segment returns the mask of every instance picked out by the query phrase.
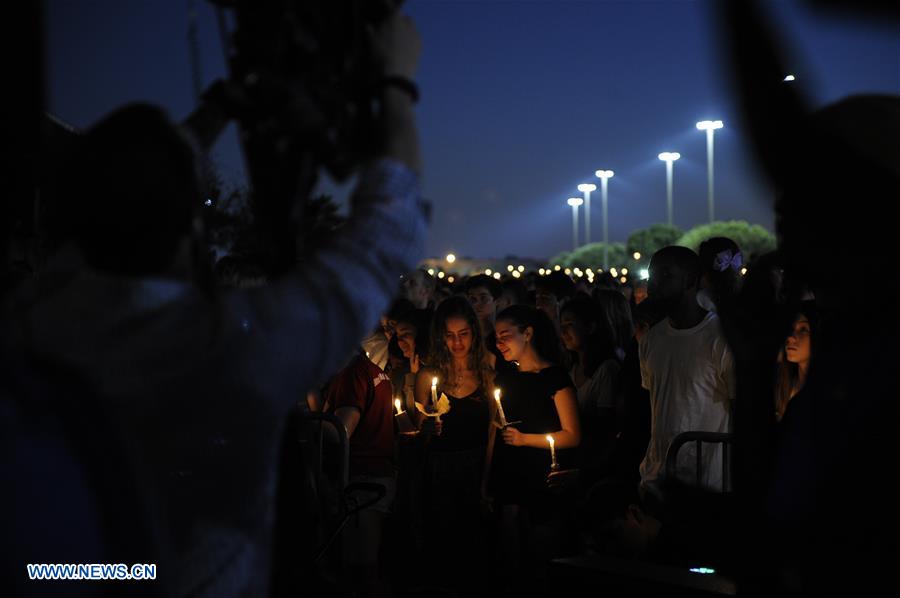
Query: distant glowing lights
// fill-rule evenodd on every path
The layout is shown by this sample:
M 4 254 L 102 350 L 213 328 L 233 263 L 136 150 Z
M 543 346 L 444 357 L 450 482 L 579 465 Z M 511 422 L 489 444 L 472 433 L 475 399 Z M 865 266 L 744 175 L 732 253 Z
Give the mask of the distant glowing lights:
M 712 120 L 699 121 L 701 122 L 696 123 L 696 128 L 699 130 L 715 130 L 723 128 L 723 121 L 719 120 L 711 121 Z
M 446 256 L 446 261 L 449 263 L 454 263 L 456 260 L 456 256 L 453 254 L 451 253 Z

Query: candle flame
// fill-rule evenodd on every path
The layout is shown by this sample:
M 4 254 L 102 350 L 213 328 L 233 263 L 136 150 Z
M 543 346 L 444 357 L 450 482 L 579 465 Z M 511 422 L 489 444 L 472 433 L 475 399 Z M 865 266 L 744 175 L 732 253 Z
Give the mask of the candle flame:
M 400 412 L 401 414 L 401 403 L 400 399 L 395 399 L 394 402 L 395 407 L 399 416 Z
M 501 398 L 501 390 L 498 388 L 494 390 L 494 394 L 495 400 L 499 402 Z
M 438 379 L 437 377 L 433 377 L 432 380 L 432 387 L 436 387 L 437 383 L 438 383 Z
M 554 438 L 550 435 L 548 435 L 550 434 L 546 435 L 546 438 L 549 443 L 552 448 L 555 444 Z

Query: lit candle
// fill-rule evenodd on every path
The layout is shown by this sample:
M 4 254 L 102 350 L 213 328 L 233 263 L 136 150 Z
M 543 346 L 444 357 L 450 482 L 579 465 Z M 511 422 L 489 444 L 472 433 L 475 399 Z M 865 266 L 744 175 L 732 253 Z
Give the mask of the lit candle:
M 555 441 L 552 435 L 547 434 L 546 438 L 549 444 L 551 453 L 551 470 L 558 469 L 558 465 L 556 457 L 555 445 Z
M 438 381 L 438 377 L 433 377 L 432 380 L 431 390 L 431 394 L 432 410 L 437 413 L 437 397 L 436 388 Z M 441 421 L 440 416 L 441 415 L 437 415 L 435 419 L 439 422 Z
M 401 406 L 401 400 L 397 397 L 394 401 L 394 405 L 397 411 L 398 416 L 402 414 L 403 412 Z
M 497 406 L 499 413 L 501 425 L 505 428 L 507 425 L 507 420 L 506 420 L 501 401 L 501 390 L 497 387 L 494 392 L 494 396 Z

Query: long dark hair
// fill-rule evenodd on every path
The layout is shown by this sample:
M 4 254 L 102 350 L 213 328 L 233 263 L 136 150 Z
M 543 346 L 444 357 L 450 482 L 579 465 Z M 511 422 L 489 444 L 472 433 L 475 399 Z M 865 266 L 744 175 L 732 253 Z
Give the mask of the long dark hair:
M 563 357 L 560 350 L 560 342 L 554 326 L 550 319 L 543 311 L 531 306 L 523 305 L 514 305 L 505 309 L 497 316 L 496 321 L 503 321 L 512 322 L 522 333 L 528 326 L 533 328 L 533 346 L 540 357 L 544 360 L 553 364 L 563 364 Z
M 775 391 L 775 399 L 776 417 L 779 421 L 783 416 L 790 400 L 802 387 L 804 381 L 800 380 L 799 365 L 788 361 L 784 342 L 779 352 L 776 374 Z M 805 301 L 800 303 L 797 315 L 791 323 L 792 328 L 797 319 L 803 315 L 807 318 L 810 329 L 810 367 L 815 357 L 817 340 L 819 333 L 819 318 L 818 311 L 813 301 Z
M 614 348 L 624 350 L 634 335 L 634 326 L 630 307 L 626 298 L 618 290 L 604 289 L 597 289 L 594 294 L 594 300 L 600 310 L 600 317 L 603 323 L 609 331 Z
M 611 331 L 606 323 L 601 321 L 599 308 L 590 298 L 583 294 L 577 294 L 572 300 L 564 304 L 560 312 L 560 321 L 564 313 L 571 313 L 580 324 L 589 330 L 584 349 L 584 361 L 581 365 L 586 377 L 590 377 L 603 362 L 615 357 L 615 345 Z
M 453 360 L 446 343 L 446 322 L 451 318 L 460 318 L 466 321 L 471 330 L 472 342 L 468 357 L 468 366 L 477 375 L 481 388 L 487 392 L 492 382 L 491 370 L 487 360 L 487 353 L 478 318 L 467 299 L 461 296 L 453 296 L 442 302 L 435 311 L 431 324 L 429 357 L 427 363 L 433 368 L 439 370 L 443 380 L 450 380 L 453 367 Z
M 429 309 L 421 309 L 411 308 L 395 318 L 397 324 L 403 323 L 412 325 L 416 329 L 415 340 L 415 353 L 423 363 L 427 363 L 428 356 L 431 349 L 430 342 L 430 332 L 432 313 Z

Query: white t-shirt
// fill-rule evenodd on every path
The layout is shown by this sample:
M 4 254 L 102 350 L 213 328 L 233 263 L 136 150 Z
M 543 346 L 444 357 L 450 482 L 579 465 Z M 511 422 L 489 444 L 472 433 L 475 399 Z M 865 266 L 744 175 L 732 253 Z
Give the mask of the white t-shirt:
M 734 361 L 715 313 L 710 312 L 697 326 L 687 329 L 674 329 L 667 318 L 652 328 L 641 340 L 639 350 L 642 384 L 650 392 L 651 410 L 651 436 L 645 457 L 640 466 L 641 485 L 650 490 L 657 490 L 662 477 L 668 446 L 675 436 L 686 431 L 731 432 L 731 403 L 735 393 Z M 722 490 L 722 455 L 721 444 L 702 446 L 702 487 L 716 491 Z M 677 478 L 693 485 L 696 479 L 696 445 L 691 441 L 680 450 L 677 462 Z
M 585 380 L 576 390 L 576 394 L 579 410 L 584 414 L 597 415 L 601 410 L 617 408 L 621 398 L 617 395 L 617 381 L 621 367 L 618 361 L 614 359 L 608 359 L 598 366 L 591 377 Z M 575 368 L 570 369 L 570 377 L 575 381 Z

